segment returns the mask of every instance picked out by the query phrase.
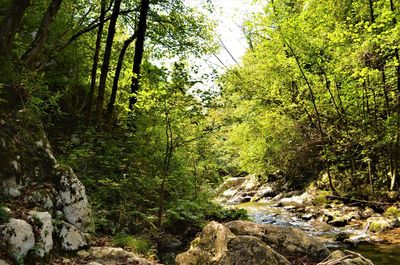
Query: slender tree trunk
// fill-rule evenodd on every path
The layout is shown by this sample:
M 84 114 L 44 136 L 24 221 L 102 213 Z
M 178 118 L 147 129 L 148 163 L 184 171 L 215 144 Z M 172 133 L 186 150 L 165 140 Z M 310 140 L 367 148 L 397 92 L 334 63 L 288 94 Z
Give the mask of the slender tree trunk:
M 99 84 L 97 100 L 96 109 L 96 118 L 98 121 L 101 120 L 103 113 L 103 109 L 105 96 L 105 92 L 107 77 L 109 69 L 111 55 L 113 42 L 115 33 L 116 24 L 120 9 L 120 5 L 122 0 L 115 0 L 112 14 L 109 26 L 105 49 L 104 51 L 104 55 Z
M 346 115 L 346 111 L 345 111 L 341 97 L 341 87 L 340 82 L 336 81 L 335 80 L 335 84 L 337 95 L 338 100 L 341 111 L 342 112 L 345 117 Z
M 133 74 L 131 86 L 131 91 L 132 95 L 129 102 L 129 107 L 132 111 L 137 100 L 136 93 L 138 92 L 140 84 L 139 85 L 140 77 L 140 72 L 141 64 L 143 56 L 145 36 L 147 27 L 147 17 L 150 7 L 150 0 L 141 0 L 141 7 L 138 26 L 137 31 L 137 37 L 135 46 L 135 50 L 134 61 L 132 70 Z
M 397 184 L 397 176 L 399 168 L 400 152 L 400 97 L 400 67 L 399 63 L 396 67 L 397 90 L 396 100 L 397 118 L 397 130 L 394 144 L 392 149 L 393 151 L 393 160 L 394 160 L 392 176 L 390 187 L 390 190 L 394 190 L 396 188 Z M 397 47 L 396 46 L 394 53 L 395 57 L 398 63 L 400 60 L 399 51 Z M 395 12 L 395 6 L 393 0 L 390 0 L 390 5 L 392 13 L 393 12 Z M 393 23 L 394 27 L 397 23 L 397 20 L 395 16 L 393 19 Z
M 107 113 L 107 117 L 110 121 L 114 108 L 114 106 L 118 89 L 118 83 L 122 67 L 125 54 L 127 49 L 131 43 L 135 40 L 136 36 L 135 32 L 132 36 L 126 40 L 125 41 L 123 46 L 120 52 L 117 65 L 116 68 L 114 77 L 113 82 L 112 90 L 109 103 L 108 102 Z
M 337 194 L 337 192 L 333 184 L 333 182 L 330 170 L 330 165 L 328 157 L 328 153 L 326 141 L 323 130 L 322 125 L 321 119 L 318 107 L 317 108 L 314 92 L 310 83 L 304 72 L 304 71 L 300 63 L 299 59 L 291 46 L 286 40 L 282 32 L 280 32 L 284 41 L 286 45 L 289 49 L 295 59 L 297 65 L 300 71 L 303 78 L 306 83 L 309 90 L 312 104 L 317 117 L 317 128 L 320 134 L 321 139 L 323 146 L 323 150 L 325 158 L 323 159 L 326 172 L 327 172 L 330 188 L 333 194 Z
M 389 93 L 386 81 L 386 77 L 385 68 L 384 66 L 381 71 L 382 77 L 383 90 L 384 94 L 385 102 L 386 114 L 385 112 L 386 117 L 385 118 L 387 122 L 391 114 L 390 108 L 390 104 Z M 393 157 L 393 153 L 392 149 L 391 144 L 388 144 L 387 148 L 389 159 L 389 171 L 391 176 L 393 176 L 394 168 L 393 170 L 394 164 Z M 391 181 L 388 177 L 387 181 L 388 185 L 388 189 L 390 190 L 390 185 Z
M 173 152 L 173 134 L 171 125 L 171 121 L 169 115 L 169 111 L 167 107 L 165 102 L 165 118 L 166 126 L 165 124 L 166 144 L 166 148 L 164 160 L 164 165 L 162 178 L 162 182 L 160 187 L 159 202 L 158 213 L 157 228 L 161 228 L 162 221 L 162 217 L 164 212 L 164 203 L 165 187 L 167 178 L 169 175 L 170 169 L 170 165 Z
M 63 0 L 52 0 L 49 5 L 47 10 L 43 17 L 40 25 L 36 34 L 35 38 L 30 47 L 25 53 L 22 57 L 22 60 L 28 65 L 32 64 L 40 52 L 43 48 L 47 40 L 49 33 L 49 28 L 52 22 L 53 22 Z
M 94 99 L 95 90 L 96 86 L 97 72 L 99 57 L 100 52 L 101 48 L 101 44 L 104 26 L 104 20 L 106 12 L 106 6 L 107 2 L 106 0 L 102 0 L 101 3 L 101 10 L 98 30 L 97 33 L 95 51 L 93 58 L 93 63 L 91 73 L 91 80 L 89 94 L 89 99 L 87 117 L 88 122 L 90 122 L 91 118 Z
M 15 36 L 16 33 L 22 18 L 26 10 L 30 3 L 30 0 L 14 0 L 11 4 L 8 11 L 5 15 L 3 22 L 0 26 L 0 60 L 8 56 L 11 51 Z
M 370 18 L 371 23 L 374 23 L 375 21 L 374 13 L 373 4 L 373 0 L 369 0 L 369 4 Z

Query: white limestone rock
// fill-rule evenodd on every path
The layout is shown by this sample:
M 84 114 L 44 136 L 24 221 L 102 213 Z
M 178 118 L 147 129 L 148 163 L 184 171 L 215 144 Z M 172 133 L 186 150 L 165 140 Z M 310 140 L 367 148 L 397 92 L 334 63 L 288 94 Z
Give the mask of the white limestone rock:
M 8 223 L 4 224 L 5 225 L 0 226 L 0 244 L 2 244 L 14 258 L 19 259 L 25 257 L 29 250 L 35 246 L 35 237 L 32 228 L 30 224 L 23 220 L 11 218 Z
M 21 185 L 18 185 L 15 177 L 13 177 L 6 179 L 2 180 L 1 187 L 1 191 L 4 195 L 9 196 L 14 198 L 19 197 L 21 193 L 20 191 Z
M 60 231 L 59 232 L 58 236 L 60 240 L 61 246 L 62 249 L 68 251 L 72 251 L 80 249 L 88 245 L 87 241 L 88 235 L 82 232 L 74 226 L 68 223 L 64 222 L 62 222 Z
M 66 220 L 70 223 L 77 227 L 80 231 L 86 232 L 88 229 L 91 222 L 91 213 L 88 200 L 86 195 L 85 188 L 74 173 L 72 169 L 70 168 L 60 173 L 60 187 L 58 193 L 57 204 L 63 211 Z
M 5 261 L 6 260 L 1 259 L 0 260 L 0 265 L 8 265 L 10 264 Z
M 53 247 L 53 230 L 54 230 L 50 213 L 44 212 L 30 211 L 29 221 L 32 225 L 36 235 L 35 254 L 39 257 L 44 257 L 49 254 Z

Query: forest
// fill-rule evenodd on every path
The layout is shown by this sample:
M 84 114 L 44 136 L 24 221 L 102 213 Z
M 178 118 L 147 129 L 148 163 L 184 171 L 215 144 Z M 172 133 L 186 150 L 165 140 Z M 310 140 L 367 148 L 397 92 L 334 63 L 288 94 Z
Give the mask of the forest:
M 399 197 L 400 143 L 400 2 L 396 0 L 288 0 L 254 1 L 260 11 L 248 16 L 241 26 L 248 47 L 242 58 L 222 72 L 204 66 L 204 60 L 216 55 L 222 49 L 217 30 L 218 24 L 214 1 L 166 0 L 0 0 L 0 168 L 1 191 L 0 196 L 0 229 L 11 218 L 24 218 L 23 212 L 31 206 L 33 190 L 62 186 L 64 165 L 68 166 L 87 195 L 91 211 L 90 223 L 85 231 L 95 238 L 94 245 L 109 244 L 134 250 L 147 259 L 169 264 L 171 248 L 180 253 L 209 221 L 225 222 L 251 219 L 251 213 L 237 207 L 228 207 L 218 199 L 231 184 L 226 184 L 228 179 L 256 178 L 255 193 L 248 191 L 239 202 L 247 202 L 268 184 L 277 180 L 277 193 L 315 192 L 317 207 L 322 208 L 330 201 L 372 208 L 377 213 L 392 217 L 400 223 Z M 12 195 L 8 180 L 12 175 L 18 192 Z M 55 254 L 51 264 L 81 264 L 64 262 Z M 205 262 L 193 263 L 177 260 L 176 264 L 209 264 Z M 17 264 L 24 264 L 25 253 L 17 258 Z M 289 259 L 290 264 L 318 264 L 297 262 Z M 0 247 L 0 258 L 8 250 Z M 223 261 L 215 264 L 237 264 Z

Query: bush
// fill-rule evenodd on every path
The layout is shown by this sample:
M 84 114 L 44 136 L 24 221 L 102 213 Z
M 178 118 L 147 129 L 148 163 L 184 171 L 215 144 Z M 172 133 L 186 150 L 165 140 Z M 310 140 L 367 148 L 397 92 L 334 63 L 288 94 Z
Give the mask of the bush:
M 3 205 L 0 205 L 0 224 L 6 223 L 9 221 L 10 215 L 9 217 L 9 212 L 5 209 Z
M 153 249 L 155 249 L 151 241 L 145 238 L 141 237 L 137 237 L 133 236 L 122 233 L 115 236 L 114 236 L 112 241 L 115 245 L 119 247 L 128 248 L 133 250 L 137 253 L 146 256 L 150 256 L 155 250 Z

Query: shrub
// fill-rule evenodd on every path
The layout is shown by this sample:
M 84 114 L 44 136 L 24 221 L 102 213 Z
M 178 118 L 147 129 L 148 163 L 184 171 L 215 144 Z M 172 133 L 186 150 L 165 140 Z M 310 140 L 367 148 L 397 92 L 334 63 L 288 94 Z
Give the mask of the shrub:
M 112 241 L 115 245 L 119 247 L 128 248 L 133 250 L 139 254 L 146 256 L 148 256 L 154 252 L 154 247 L 151 241 L 145 238 L 141 237 L 137 237 L 133 236 L 122 233 L 114 236 Z

